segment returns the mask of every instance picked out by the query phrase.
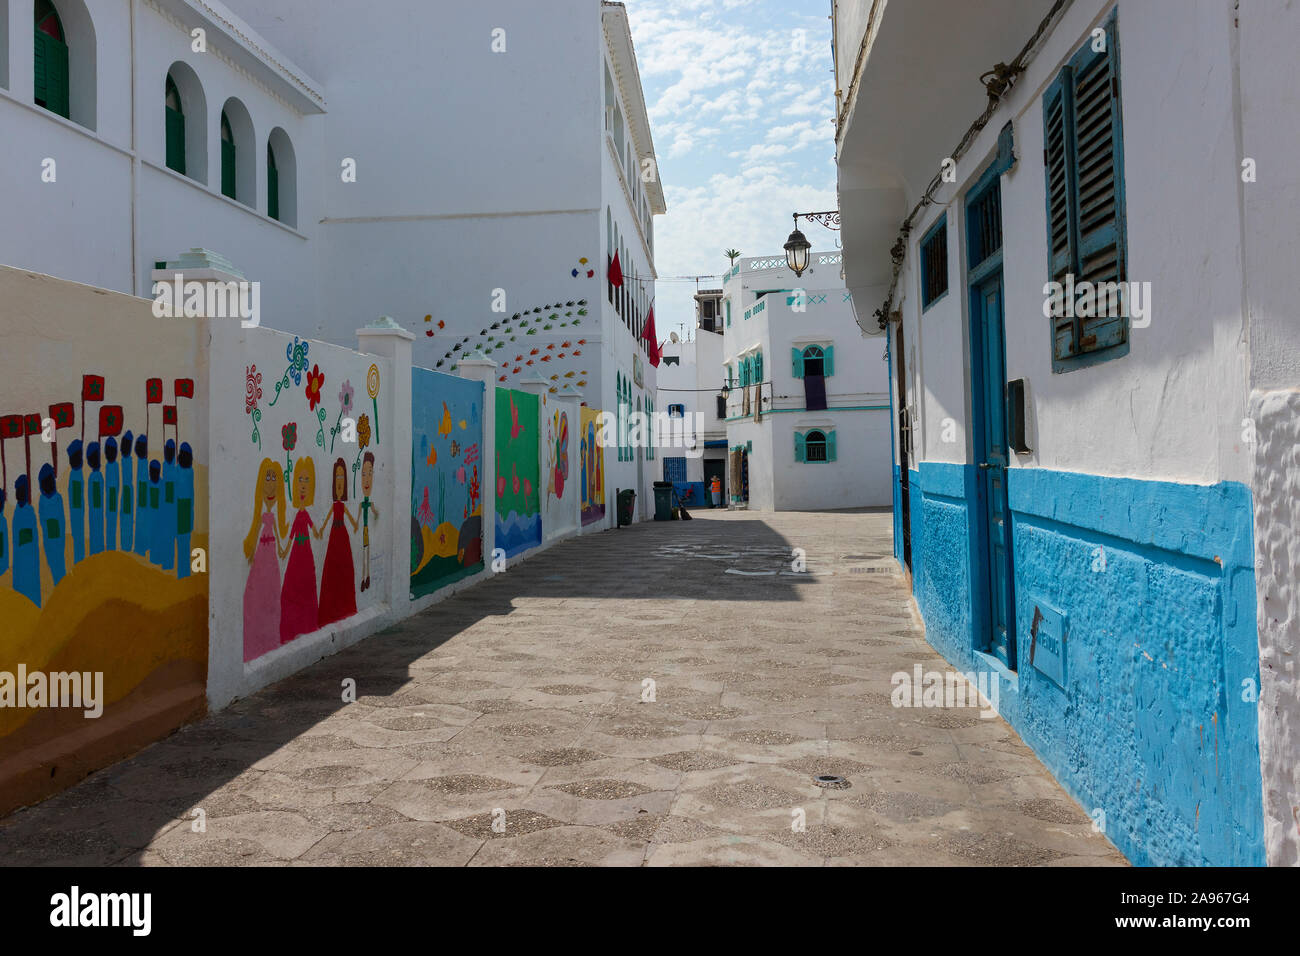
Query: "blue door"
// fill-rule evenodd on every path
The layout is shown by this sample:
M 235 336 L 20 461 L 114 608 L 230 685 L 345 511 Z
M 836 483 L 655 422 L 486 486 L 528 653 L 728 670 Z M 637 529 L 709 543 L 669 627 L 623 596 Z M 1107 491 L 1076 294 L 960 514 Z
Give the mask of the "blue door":
M 983 549 L 985 604 L 987 615 L 986 650 L 1011 668 L 1015 668 L 1015 613 L 1013 593 L 1011 525 L 1006 482 L 1009 457 L 1006 427 L 1004 322 L 1002 273 L 999 269 L 983 279 L 974 288 L 976 326 L 974 340 L 977 427 L 976 431 L 977 487 Z

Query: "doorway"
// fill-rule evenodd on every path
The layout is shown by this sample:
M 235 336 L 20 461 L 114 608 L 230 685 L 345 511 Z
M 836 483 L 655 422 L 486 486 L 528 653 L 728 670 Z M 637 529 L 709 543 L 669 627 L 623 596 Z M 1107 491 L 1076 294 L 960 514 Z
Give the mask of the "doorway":
M 903 328 L 900 320 L 896 332 L 895 369 L 897 376 L 898 412 L 900 509 L 903 562 L 908 575 L 912 575 L 912 553 L 910 511 L 910 490 L 909 477 L 911 457 L 911 432 L 907 410 L 906 395 L 906 378 Z
M 1007 487 L 1010 454 L 1007 441 L 1005 341 L 1000 178 L 992 168 L 971 191 L 966 203 L 968 259 L 968 286 L 970 291 L 971 341 L 971 402 L 973 425 L 973 455 L 976 467 L 975 538 L 973 559 L 977 572 L 974 576 L 975 646 L 997 658 L 1011 670 L 1016 670 L 1016 642 L 1012 526 Z

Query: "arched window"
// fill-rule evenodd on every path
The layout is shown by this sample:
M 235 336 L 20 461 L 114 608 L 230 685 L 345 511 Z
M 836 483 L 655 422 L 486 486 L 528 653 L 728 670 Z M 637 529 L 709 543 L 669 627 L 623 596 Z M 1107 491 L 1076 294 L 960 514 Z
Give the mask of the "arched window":
M 272 219 L 280 221 L 279 184 L 275 153 L 272 144 L 268 141 L 266 154 L 267 172 L 267 216 Z
M 233 131 L 226 110 L 222 109 L 220 120 L 221 154 L 221 193 L 231 199 L 237 199 L 237 154 Z
M 66 118 L 70 118 L 69 55 L 63 25 L 53 4 L 48 0 L 36 0 L 34 7 L 35 41 L 34 80 L 34 100 L 37 105 Z
M 165 161 L 167 167 L 181 174 L 186 174 L 186 147 L 184 110 L 180 92 L 170 72 L 165 79 L 165 128 L 166 148 Z
M 824 353 L 820 347 L 815 345 L 806 347 L 803 354 L 804 376 L 817 375 L 824 375 Z
M 810 463 L 827 463 L 836 461 L 836 439 L 834 430 L 814 429 L 804 433 L 795 431 L 794 436 L 796 461 Z

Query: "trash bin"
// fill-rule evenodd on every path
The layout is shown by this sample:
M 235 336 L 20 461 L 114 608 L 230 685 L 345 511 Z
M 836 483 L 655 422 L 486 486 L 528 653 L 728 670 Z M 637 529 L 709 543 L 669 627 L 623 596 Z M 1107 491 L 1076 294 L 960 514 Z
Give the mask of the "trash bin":
M 673 515 L 672 500 L 674 488 L 671 482 L 661 481 L 655 481 L 653 490 L 655 502 L 655 509 L 654 520 L 659 521 L 672 520 Z
M 632 488 L 619 491 L 617 500 L 618 516 L 618 526 L 630 526 L 632 523 L 636 493 Z

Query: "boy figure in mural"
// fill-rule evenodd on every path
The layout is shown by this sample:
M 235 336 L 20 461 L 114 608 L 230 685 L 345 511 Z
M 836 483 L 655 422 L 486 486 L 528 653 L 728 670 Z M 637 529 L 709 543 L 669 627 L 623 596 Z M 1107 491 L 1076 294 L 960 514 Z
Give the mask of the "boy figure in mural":
M 141 505 L 140 512 L 146 515 L 143 532 L 146 545 L 148 561 L 159 566 L 162 560 L 162 540 L 163 536 L 162 519 L 163 510 L 161 499 L 162 495 L 161 464 L 158 460 L 154 459 L 149 461 L 147 493 L 148 508 Z M 141 529 L 137 528 L 137 536 L 141 535 Z
M 177 513 L 176 486 L 176 444 L 174 439 L 167 439 L 164 448 L 164 459 L 161 475 L 161 497 L 160 510 L 155 517 L 154 528 L 155 539 L 152 561 L 166 571 L 173 571 L 176 551 Z
M 110 436 L 104 441 L 106 507 L 104 524 L 105 536 L 105 549 L 111 551 L 116 550 L 118 525 L 118 513 L 120 489 L 119 484 L 118 446 L 115 438 Z
M 83 460 L 83 445 L 81 439 L 74 439 L 67 448 L 70 469 L 68 478 L 69 506 L 69 518 L 68 522 L 73 543 L 73 563 L 80 563 L 85 558 L 85 486 L 82 468 Z M 44 493 L 44 481 L 40 480 L 43 495 Z
M 48 463 L 40 469 L 38 480 L 41 496 L 38 506 L 39 516 L 43 533 L 43 546 L 47 564 L 51 573 L 53 584 L 56 588 L 66 573 L 65 516 L 62 496 L 57 492 L 53 468 Z
M 121 504 L 120 509 L 121 531 L 121 550 L 128 552 L 133 551 L 133 525 L 135 518 L 133 506 L 135 489 L 134 484 L 134 471 L 132 455 L 134 440 L 133 433 L 128 430 L 123 437 L 122 446 Z
M 150 543 L 149 530 L 150 511 L 148 505 L 148 493 L 149 489 L 148 470 L 149 461 L 148 456 L 147 435 L 137 435 L 134 446 L 135 455 L 139 463 L 136 469 L 137 479 L 135 502 L 134 553 L 141 557 L 147 557 Z
M 16 506 L 13 521 L 13 572 L 12 587 L 39 607 L 41 603 L 41 587 L 40 560 L 37 539 L 37 514 L 31 504 L 29 478 L 20 474 L 15 483 Z
M 90 555 L 100 554 L 104 549 L 104 481 L 100 469 L 100 443 L 91 441 L 86 448 L 86 464 L 91 469 L 88 481 L 89 517 L 89 527 L 88 542 Z
M 369 556 L 370 542 L 368 524 L 368 519 L 371 511 L 378 520 L 381 514 L 370 498 L 373 482 L 373 474 L 375 459 L 373 453 L 367 451 L 364 456 L 361 475 L 363 498 L 359 506 L 361 516 L 363 543 L 362 580 L 360 586 L 361 592 L 370 588 L 370 567 Z
M 7 536 L 7 524 L 4 513 L 4 508 L 6 500 L 6 493 L 3 487 L 0 487 L 0 576 L 8 570 L 9 562 L 9 546 Z
M 178 468 L 176 474 L 176 530 L 178 579 L 188 577 L 191 570 L 190 543 L 194 522 L 194 490 L 193 459 L 191 446 L 186 442 L 181 444 L 178 456 Z

